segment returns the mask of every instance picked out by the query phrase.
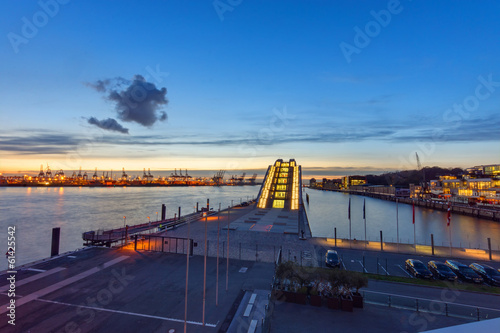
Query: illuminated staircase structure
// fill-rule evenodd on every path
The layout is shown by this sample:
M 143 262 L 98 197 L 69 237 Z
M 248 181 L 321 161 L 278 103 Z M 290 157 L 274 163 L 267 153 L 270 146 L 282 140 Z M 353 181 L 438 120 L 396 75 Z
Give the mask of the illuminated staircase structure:
M 303 201 L 300 193 L 302 185 L 301 178 L 301 168 L 294 159 L 290 159 L 289 162 L 285 162 L 281 159 L 277 159 L 274 165 L 269 166 L 259 193 L 257 207 L 262 209 L 269 208 L 274 208 L 292 210 L 298 210 Z

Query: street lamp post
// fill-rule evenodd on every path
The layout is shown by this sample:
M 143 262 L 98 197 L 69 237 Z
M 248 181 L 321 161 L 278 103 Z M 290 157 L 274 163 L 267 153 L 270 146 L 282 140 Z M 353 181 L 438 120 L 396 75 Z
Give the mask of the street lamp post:
M 125 243 L 125 236 L 126 220 L 126 216 L 123 216 L 124 221 L 123 234 L 123 238 L 122 247 Z

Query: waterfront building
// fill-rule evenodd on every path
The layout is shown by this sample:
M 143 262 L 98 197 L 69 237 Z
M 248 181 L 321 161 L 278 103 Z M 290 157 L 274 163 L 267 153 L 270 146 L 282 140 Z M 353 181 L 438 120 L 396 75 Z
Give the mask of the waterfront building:
M 301 168 L 294 159 L 290 159 L 288 162 L 284 162 L 282 159 L 278 159 L 274 164 L 269 166 L 259 194 L 257 207 L 262 209 L 267 208 L 275 208 L 297 210 L 301 203 L 301 199 L 300 190 L 302 186 L 301 179 Z
M 367 184 L 366 176 L 352 175 L 354 176 L 348 176 L 342 177 L 342 188 L 347 189 L 348 189 L 352 186 L 364 185 Z

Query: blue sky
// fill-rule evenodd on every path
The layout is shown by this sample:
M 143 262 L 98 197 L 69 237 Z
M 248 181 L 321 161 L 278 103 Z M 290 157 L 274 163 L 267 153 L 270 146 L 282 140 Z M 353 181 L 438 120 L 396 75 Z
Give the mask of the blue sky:
M 295 158 L 312 175 L 340 175 L 416 168 L 414 156 L 416 151 L 425 166 L 462 167 L 500 162 L 500 4 L 496 1 L 236 1 L 42 1 L 11 2 L 0 14 L 1 99 L 0 106 L 0 171 L 7 172 L 36 169 L 47 162 L 54 169 L 121 169 L 166 169 L 181 168 L 208 170 L 265 168 L 277 158 Z M 148 105 L 147 113 L 154 121 L 145 125 L 131 116 L 122 98 L 138 84 L 148 84 L 162 101 Z M 112 131 L 105 119 L 113 119 L 113 125 L 129 131 Z M 102 91 L 95 90 L 97 81 L 109 82 Z M 168 119 L 161 121 L 163 111 Z

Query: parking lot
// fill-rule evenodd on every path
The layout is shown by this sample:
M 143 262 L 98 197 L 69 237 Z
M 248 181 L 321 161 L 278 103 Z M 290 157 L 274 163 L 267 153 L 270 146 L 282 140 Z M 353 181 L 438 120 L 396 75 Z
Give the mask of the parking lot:
M 414 278 L 405 268 L 405 261 L 410 258 L 420 260 L 427 266 L 427 263 L 432 260 L 445 262 L 448 258 L 441 258 L 434 256 L 422 256 L 407 254 L 390 253 L 375 251 L 366 251 L 341 248 L 337 250 L 342 261 L 343 267 L 348 270 L 376 274 Z M 324 259 L 326 251 L 334 247 L 316 246 L 317 257 L 319 266 L 325 267 Z M 476 262 L 491 266 L 496 269 L 500 268 L 500 263 L 477 260 L 461 259 L 459 261 L 467 265 Z M 460 280 L 458 283 L 462 283 Z

